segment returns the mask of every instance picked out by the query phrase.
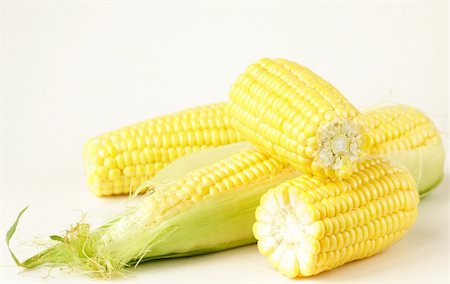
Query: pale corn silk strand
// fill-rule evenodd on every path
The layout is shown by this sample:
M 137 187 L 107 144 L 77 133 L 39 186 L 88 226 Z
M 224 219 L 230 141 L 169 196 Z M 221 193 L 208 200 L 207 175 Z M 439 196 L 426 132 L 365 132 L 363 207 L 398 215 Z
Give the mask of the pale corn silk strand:
M 374 101 L 360 106 L 360 110 L 364 113 L 366 111 L 373 109 L 379 108 L 396 105 L 403 105 L 403 103 L 399 101 L 393 99 L 393 88 L 391 88 L 389 94 L 383 98 Z M 425 115 L 433 121 L 440 134 L 448 139 L 448 117 L 449 113 L 448 112 L 440 114 L 427 112 L 420 109 Z M 448 143 L 444 143 L 445 147 Z
M 419 175 L 416 180 L 416 183 L 419 184 L 421 183 L 422 179 L 423 162 L 422 159 L 423 161 L 423 155 L 421 151 L 419 153 Z

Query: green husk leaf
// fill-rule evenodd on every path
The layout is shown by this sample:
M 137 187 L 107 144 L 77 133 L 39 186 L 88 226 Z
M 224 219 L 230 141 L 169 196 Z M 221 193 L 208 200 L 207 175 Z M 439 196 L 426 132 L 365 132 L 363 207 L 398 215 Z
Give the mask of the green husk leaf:
M 422 147 L 416 150 L 408 151 L 401 151 L 389 154 L 388 159 L 392 161 L 395 165 L 407 168 L 416 181 L 417 187 L 421 198 L 429 194 L 432 190 L 436 188 L 443 179 L 444 173 L 445 152 L 442 143 L 437 145 Z
M 181 177 L 194 170 L 210 165 L 226 158 L 241 151 L 242 151 L 254 148 L 249 142 L 239 142 L 231 144 L 207 149 L 189 154 L 181 157 L 172 162 L 161 170 L 151 179 L 142 183 L 134 193 L 133 197 L 140 193 L 155 189 L 155 185 L 168 184 L 175 181 Z
M 9 251 L 15 263 L 19 266 L 23 266 L 23 265 L 18 259 L 12 251 L 10 247 L 10 241 L 13 236 L 14 235 L 18 224 L 20 219 L 24 212 L 28 209 L 29 205 L 23 209 L 21 210 L 12 226 L 9 228 L 6 234 L 6 243 Z
M 182 212 L 170 218 L 165 222 L 161 224 L 161 228 L 173 227 L 177 228 L 172 235 L 152 246 L 150 250 L 145 254 L 142 260 L 145 261 L 154 259 L 169 258 L 184 256 L 189 256 L 223 250 L 240 246 L 251 244 L 256 242 L 252 232 L 252 226 L 255 220 L 255 211 L 261 197 L 268 190 L 281 182 L 298 176 L 298 172 L 288 170 L 274 178 L 270 178 L 259 181 L 254 184 L 245 186 L 245 188 L 236 189 L 202 201 L 188 208 Z
M 64 242 L 64 238 L 60 236 L 56 235 L 51 235 L 49 238 L 52 240 L 62 242 Z

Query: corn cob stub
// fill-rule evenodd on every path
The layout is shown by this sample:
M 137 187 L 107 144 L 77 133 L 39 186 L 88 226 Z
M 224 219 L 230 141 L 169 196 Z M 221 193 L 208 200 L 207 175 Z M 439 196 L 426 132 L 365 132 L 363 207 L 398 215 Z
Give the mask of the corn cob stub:
M 135 189 L 144 181 L 149 179 L 170 162 L 186 154 L 208 148 L 216 146 L 234 143 L 240 141 L 236 132 L 231 129 L 226 112 L 225 103 L 218 103 L 185 110 L 181 112 L 159 117 L 119 129 L 89 140 L 84 146 L 83 155 L 89 189 L 98 196 L 124 194 Z
M 370 140 L 359 111 L 345 99 L 336 88 L 308 69 L 296 63 L 282 59 L 261 59 L 256 63 L 249 66 L 245 73 L 240 76 L 232 87 L 230 93 L 230 107 L 231 125 L 248 141 L 256 145 L 307 173 L 312 173 L 320 176 L 341 177 L 348 175 L 353 171 L 356 161 L 369 149 Z
M 389 162 L 374 158 L 369 158 L 358 163 L 357 170 L 349 177 L 339 181 L 332 181 L 309 175 L 303 175 L 290 181 L 281 184 L 263 195 L 260 206 L 256 209 L 256 222 L 252 228 L 258 241 L 258 249 L 278 271 L 289 277 L 298 277 L 314 275 L 339 266 L 351 261 L 364 258 L 379 252 L 404 236 L 417 217 L 419 199 L 414 180 L 407 171 L 392 166 Z

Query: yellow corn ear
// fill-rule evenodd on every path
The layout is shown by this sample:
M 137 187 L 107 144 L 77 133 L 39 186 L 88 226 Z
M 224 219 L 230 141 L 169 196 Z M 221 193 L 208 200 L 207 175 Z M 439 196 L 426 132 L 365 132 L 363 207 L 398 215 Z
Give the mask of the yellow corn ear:
M 281 184 L 263 195 L 260 206 L 256 209 L 256 222 L 253 227 L 259 250 L 279 272 L 289 277 L 300 277 L 314 275 L 337 267 L 351 261 L 368 257 L 381 251 L 404 236 L 417 218 L 419 198 L 414 179 L 408 171 L 392 166 L 389 162 L 376 158 L 369 158 L 358 163 L 356 171 L 349 177 L 338 181 L 327 180 L 316 176 L 304 175 Z
M 289 163 L 305 173 L 312 173 L 319 176 L 342 177 L 352 173 L 355 163 L 367 150 L 370 143 L 370 138 L 367 133 L 359 112 L 337 89 L 307 68 L 294 62 L 283 59 L 261 59 L 256 63 L 249 66 L 232 87 L 230 93 L 230 110 L 231 124 L 245 139 L 271 154 Z
M 415 179 L 420 196 L 422 197 L 431 192 L 442 179 L 444 175 L 445 152 L 440 134 L 432 121 L 421 111 L 413 107 L 405 105 L 395 105 L 368 110 L 364 114 L 366 123 L 370 127 L 370 131 L 374 142 L 370 152 L 373 155 L 383 155 L 397 165 L 406 167 Z
M 92 192 L 99 196 L 125 194 L 135 189 L 144 181 L 149 179 L 166 165 L 172 161 L 188 153 L 216 146 L 233 143 L 242 139 L 230 127 L 226 111 L 225 102 L 208 105 L 189 109 L 176 113 L 159 117 L 119 129 L 89 140 L 84 146 L 83 155 L 88 186 Z

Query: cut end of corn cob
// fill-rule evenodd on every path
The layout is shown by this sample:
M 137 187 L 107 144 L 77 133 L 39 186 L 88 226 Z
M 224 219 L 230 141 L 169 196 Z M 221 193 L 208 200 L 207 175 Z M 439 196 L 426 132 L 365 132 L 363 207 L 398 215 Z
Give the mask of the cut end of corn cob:
M 369 136 L 361 134 L 360 126 L 353 121 L 350 121 L 342 119 L 335 119 L 334 121 L 323 123 L 319 128 L 317 134 L 319 141 L 319 146 L 313 162 L 324 168 L 335 170 L 338 176 L 343 177 L 351 173 L 355 163 L 363 154 L 363 150 L 368 148 L 369 142 Z
M 370 158 L 359 163 L 358 168 L 349 178 L 338 181 L 331 181 L 308 175 L 304 175 L 282 184 L 264 194 L 256 211 L 256 222 L 253 227 L 259 250 L 279 272 L 289 277 L 298 277 L 314 275 L 339 266 L 351 261 L 364 258 L 379 252 L 403 236 L 416 220 L 419 199 L 414 180 L 408 172 L 391 166 L 388 162 L 375 158 Z
M 231 124 L 245 139 L 271 154 L 289 163 L 302 171 L 320 176 L 337 177 L 344 177 L 350 174 L 354 169 L 356 161 L 361 158 L 368 150 L 370 145 L 370 139 L 360 113 L 357 109 L 342 96 L 339 91 L 330 84 L 310 70 L 294 62 L 282 59 L 261 59 L 256 63 L 249 66 L 245 73 L 241 75 L 231 89 L 229 109 Z

